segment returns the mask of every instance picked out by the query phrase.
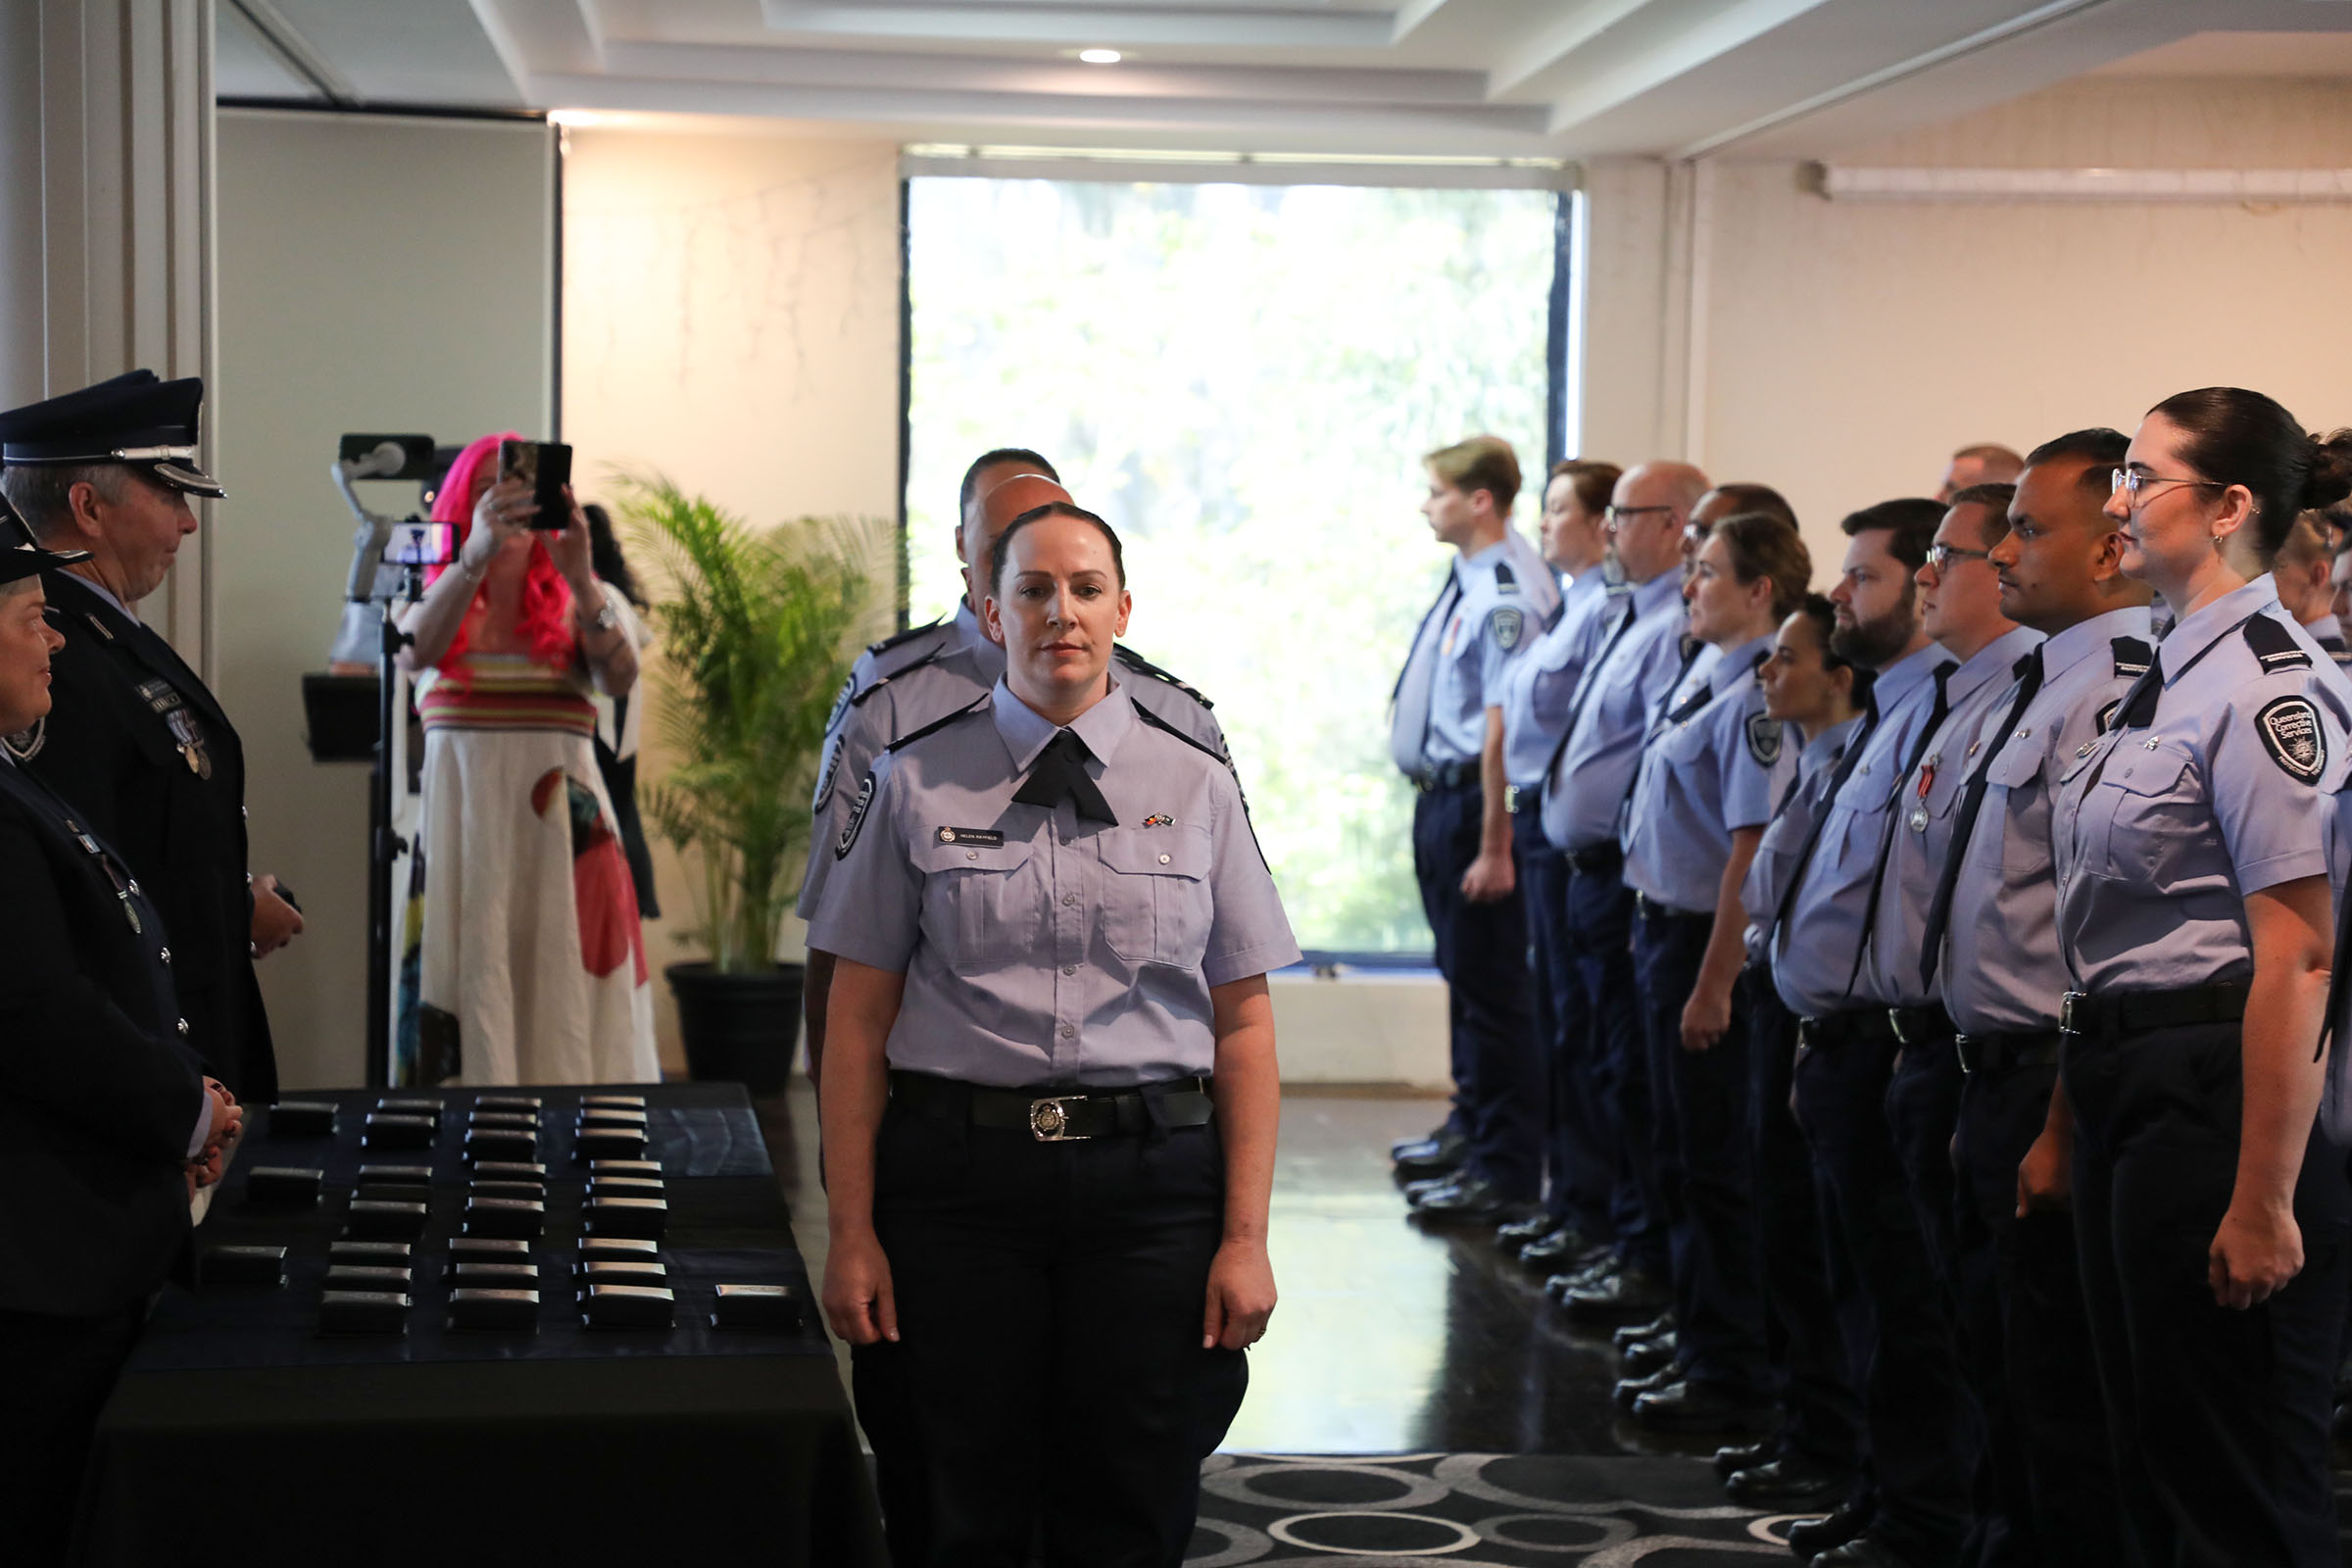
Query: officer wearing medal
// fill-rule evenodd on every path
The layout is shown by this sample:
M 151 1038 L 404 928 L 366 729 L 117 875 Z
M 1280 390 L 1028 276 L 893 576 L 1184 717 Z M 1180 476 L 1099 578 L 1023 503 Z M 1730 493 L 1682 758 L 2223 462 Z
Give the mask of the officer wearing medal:
M 1745 921 L 1739 895 L 1772 807 L 1795 765 L 1781 725 L 1766 714 L 1756 673 L 1769 655 L 1777 625 L 1801 603 L 1811 575 L 1810 560 L 1793 526 L 1766 514 L 1744 514 L 1716 521 L 1700 547 L 1683 596 L 1690 602 L 1689 634 L 1719 653 L 1704 682 L 1659 719 L 1643 752 L 1621 837 L 1625 883 L 1635 894 L 1634 953 L 1652 1099 L 1651 1144 L 1669 1235 L 1676 1320 L 1676 1358 L 1638 1385 L 1632 1412 L 1639 1424 L 1670 1430 L 1732 1430 L 1768 1423 L 1773 1396 L 1742 1134 L 1747 1120 L 1747 1042 L 1738 991 Z
M 2034 450 L 2014 491 L 2006 533 L 1990 548 L 2002 613 L 2047 638 L 2021 662 L 1976 737 L 1922 940 L 1922 981 L 1935 985 L 1957 1033 L 1954 1051 L 1965 1080 L 1950 1141 L 1958 1184 L 1954 1260 L 1960 1320 L 1986 1427 L 1986 1452 L 2008 1548 L 2022 1560 L 2099 1566 L 2127 1563 L 2108 1434 L 2098 1391 L 2069 1211 L 2046 1178 L 2020 1172 L 2046 1121 L 2059 1065 L 2058 1000 L 2070 984 L 2057 945 L 2049 834 L 2054 780 L 2086 751 L 2151 658 L 2145 585 L 2122 574 L 2123 538 L 2103 513 L 2110 474 L 2126 455 L 2124 435 L 2094 428 L 2060 437 Z
M 243 750 L 225 712 L 192 668 L 137 614 L 137 605 L 160 585 L 180 541 L 197 527 L 186 497 L 222 495 L 221 486 L 194 466 L 203 383 L 138 371 L 0 416 L 0 484 L 41 543 L 89 552 L 87 561 L 50 572 L 44 587 L 68 643 L 53 662 L 56 712 L 9 744 L 27 770 L 84 810 L 100 836 L 122 852 L 176 934 L 175 974 L 190 1042 L 213 1072 L 243 1100 L 274 1099 L 277 1070 L 253 962 L 299 932 L 302 918 L 267 876 L 248 878 Z
M 985 615 L 1007 655 L 1005 678 L 979 702 L 899 739 L 857 786 L 810 939 L 837 958 L 821 1102 L 831 1236 L 823 1294 L 828 1320 L 854 1347 L 858 1412 L 874 1446 L 894 1559 L 906 1567 L 1022 1560 L 1041 1540 L 1046 1561 L 1176 1565 L 1193 1532 L 1200 1463 L 1224 1436 L 1248 1381 L 1241 1350 L 1262 1332 L 1275 1298 L 1264 1244 L 1279 1091 L 1265 973 L 1299 956 L 1225 760 L 1134 701 L 1110 652 L 1130 609 L 1116 535 L 1091 514 L 1058 503 L 1019 516 L 997 542 Z
M 1506 790 L 1504 677 L 1558 610 L 1559 596 L 1551 571 L 1509 521 L 1521 475 L 1509 443 L 1480 435 L 1425 457 L 1429 493 L 1421 508 L 1435 538 L 1456 554 L 1393 690 L 1391 759 L 1415 788 L 1412 842 L 1416 879 L 1439 968 L 1446 983 L 1454 1102 L 1444 1130 L 1461 1141 L 1460 1165 L 1448 1176 L 1406 1188 L 1416 1213 L 1430 1220 L 1487 1223 L 1527 1213 L 1540 1193 L 1543 1153 L 1542 1071 L 1530 1013 L 1527 926 Z
M 8 1149 L 8 1199 L 0 1213 L 0 1512 L 7 1516 L 11 1561 L 62 1562 L 96 1417 L 144 1321 L 149 1298 L 187 1249 L 194 1183 L 217 1179 L 221 1147 L 233 1137 L 241 1114 L 229 1093 L 211 1082 L 178 1026 L 172 932 L 113 849 L 94 834 L 80 809 L 0 753 L 0 947 L 10 957 L 0 1001 L 0 1135 Z M 46 619 L 40 574 L 78 559 L 0 546 L 0 731 L 23 731 L 51 710 L 51 662 L 64 640 Z
M 2319 447 L 2277 402 L 2237 387 L 2183 392 L 2155 407 L 2133 436 L 2106 511 L 2127 539 L 2121 564 L 2170 603 L 2176 619 L 2106 731 L 2059 776 L 2053 819 L 2058 935 L 2073 986 L 2062 1005 L 2064 1107 L 2046 1138 L 2073 1141 L 2072 1193 L 2079 1252 L 2126 1522 L 2148 1563 L 2330 1565 L 2341 1556 L 2328 1449 L 2332 1375 L 2344 1319 L 2351 1214 L 2342 1159 L 2315 1131 L 2331 930 L 2328 850 L 2334 795 L 2346 777 L 2346 715 L 2326 656 L 2279 607 L 2269 562 L 2297 514 L 2352 493 L 2352 464 L 2343 450 Z
M 811 845 L 818 849 L 837 838 L 855 802 L 855 785 L 892 741 L 977 701 L 1004 675 L 1005 651 L 982 632 L 976 638 L 931 639 L 919 655 L 907 657 L 915 642 L 874 645 L 895 657 L 886 673 L 871 673 L 878 666 L 862 660 L 836 710 L 827 738 L 812 805 Z M 995 540 L 1022 513 L 1053 503 L 1071 504 L 1070 494 L 1046 472 L 1004 471 L 1033 453 L 988 454 L 966 474 L 964 523 L 958 558 L 983 564 Z M 1121 644 L 1111 654 L 1134 700 L 1221 757 L 1228 746 L 1207 698 Z M 834 956 L 811 949 L 805 988 L 808 1070 L 813 1081 L 820 1079 L 826 1004 Z M 813 919 L 835 861 L 830 855 L 810 853 L 796 907 L 805 920 Z M 984 567 L 967 570 L 967 598 L 958 605 L 955 624 L 979 626 L 977 606 L 985 597 Z
M 1886 1096 L 1899 1044 L 1888 1008 L 1855 1001 L 1856 966 L 1886 845 L 1917 803 L 1899 792 L 1946 712 L 1945 684 L 1955 661 L 1921 628 L 1915 579 L 1944 510 L 1933 501 L 1887 501 L 1848 515 L 1840 526 L 1850 541 L 1840 580 L 1831 596 L 1838 609 L 1834 650 L 1876 670 L 1865 726 L 1834 773 L 1827 800 L 1775 909 L 1769 949 L 1774 987 L 1799 1024 L 1793 1087 L 1796 1108 L 1825 1186 L 1831 1238 L 1874 1310 L 1877 1336 L 1863 1392 L 1875 1489 L 1790 1540 L 1806 1542 L 1824 1568 L 1938 1563 L 1958 1549 L 1972 1508 L 1964 1437 L 1969 1420 L 1947 1314 L 1913 1204 L 1886 1200 L 1907 1184 L 1886 1115 Z
M 1545 837 L 1566 856 L 1570 870 L 1562 923 L 1576 957 L 1564 1016 L 1587 1031 L 1584 1059 L 1596 1065 L 1607 1087 L 1604 1104 L 1616 1180 L 1612 1202 L 1613 1252 L 1593 1270 L 1555 1276 L 1546 1286 L 1577 1316 L 1602 1321 L 1646 1317 L 1668 1304 L 1668 1246 L 1650 1152 L 1650 1089 L 1630 955 L 1634 895 L 1623 882 L 1619 820 L 1634 788 L 1642 740 L 1683 678 L 1704 679 L 1718 650 L 1695 646 L 1686 658 L 1680 566 L 1683 536 L 1692 508 L 1709 488 L 1705 476 L 1688 464 L 1652 462 L 1628 470 L 1619 481 L 1607 515 L 1614 553 L 1630 589 L 1579 689 L 1573 710 L 1546 768 L 1540 808 Z

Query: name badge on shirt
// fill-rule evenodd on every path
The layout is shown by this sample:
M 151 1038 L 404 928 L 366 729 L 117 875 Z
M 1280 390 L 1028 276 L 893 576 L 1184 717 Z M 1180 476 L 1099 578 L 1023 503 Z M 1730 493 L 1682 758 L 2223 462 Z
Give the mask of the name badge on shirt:
M 942 844 L 966 844 L 983 848 L 1002 848 L 1004 841 L 1004 831 L 992 829 L 941 826 L 936 831 L 937 841 Z

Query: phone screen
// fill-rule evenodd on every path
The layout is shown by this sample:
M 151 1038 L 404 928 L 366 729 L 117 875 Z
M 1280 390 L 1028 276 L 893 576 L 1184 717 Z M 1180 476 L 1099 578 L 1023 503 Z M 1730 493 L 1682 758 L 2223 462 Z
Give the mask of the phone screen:
M 531 527 L 561 532 L 569 522 L 569 504 L 563 493 L 569 482 L 572 450 L 567 444 L 507 440 L 500 444 L 499 470 L 500 479 L 518 479 L 530 486 L 537 509 Z

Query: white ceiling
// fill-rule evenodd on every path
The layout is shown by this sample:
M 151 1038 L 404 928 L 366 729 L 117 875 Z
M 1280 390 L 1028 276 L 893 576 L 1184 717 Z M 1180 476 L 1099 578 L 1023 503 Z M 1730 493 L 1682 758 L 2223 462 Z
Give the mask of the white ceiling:
M 218 73 L 223 95 L 406 105 L 735 116 L 820 122 L 909 142 L 1399 156 L 1572 159 L 1611 153 L 1811 157 L 1986 106 L 2081 74 L 2352 75 L 2352 3 L 2342 0 L 221 0 Z M 1125 51 L 1117 66 L 1082 65 L 1075 52 L 1094 46 Z

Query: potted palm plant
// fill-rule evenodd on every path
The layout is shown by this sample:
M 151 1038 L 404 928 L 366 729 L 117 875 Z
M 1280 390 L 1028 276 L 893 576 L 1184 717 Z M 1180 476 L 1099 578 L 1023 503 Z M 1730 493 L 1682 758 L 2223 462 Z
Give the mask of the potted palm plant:
M 645 793 L 645 808 L 659 832 L 680 853 L 691 894 L 692 922 L 679 940 L 699 947 L 705 957 L 667 966 L 692 1077 L 742 1082 L 754 1094 L 779 1093 L 789 1072 L 800 1020 L 804 966 L 777 960 L 781 929 L 795 894 L 811 824 L 809 804 L 830 706 L 870 620 L 876 525 L 808 518 L 760 531 L 659 475 L 624 479 L 620 505 L 634 535 L 660 564 L 668 590 L 650 612 L 661 640 L 659 734 L 667 766 Z

